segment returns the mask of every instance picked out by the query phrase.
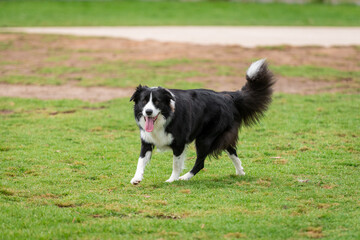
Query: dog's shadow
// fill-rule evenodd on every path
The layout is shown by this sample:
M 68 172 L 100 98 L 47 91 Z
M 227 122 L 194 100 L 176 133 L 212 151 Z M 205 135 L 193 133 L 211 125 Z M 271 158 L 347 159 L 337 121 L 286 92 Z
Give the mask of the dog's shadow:
M 152 184 L 151 187 L 156 188 L 169 187 L 167 186 L 174 187 L 186 187 L 186 186 L 194 188 L 205 189 L 215 189 L 219 188 L 223 189 L 228 188 L 232 188 L 236 185 L 251 185 L 258 180 L 258 178 L 250 176 L 227 175 L 225 176 L 217 177 L 213 177 L 209 176 L 196 179 L 196 177 L 188 181 L 181 181 L 181 180 L 170 183 L 162 182 L 163 183 Z

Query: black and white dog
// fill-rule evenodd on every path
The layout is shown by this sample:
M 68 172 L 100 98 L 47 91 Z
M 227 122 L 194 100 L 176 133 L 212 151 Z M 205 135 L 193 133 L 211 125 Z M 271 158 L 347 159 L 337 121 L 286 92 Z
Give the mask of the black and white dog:
M 166 182 L 172 182 L 178 180 L 189 180 L 203 168 L 205 159 L 209 155 L 216 156 L 225 150 L 235 166 L 237 175 L 244 175 L 243 167 L 236 153 L 236 145 L 238 138 L 238 131 L 241 126 L 257 123 L 271 102 L 272 86 L 275 82 L 273 75 L 268 69 L 266 61 L 262 59 L 251 64 L 246 75 L 247 82 L 240 91 L 230 92 L 231 91 L 219 92 L 202 89 L 187 90 L 169 89 L 158 87 L 151 88 L 139 85 L 130 100 L 135 102 L 134 108 L 135 120 L 140 129 L 141 143 L 141 150 L 136 172 L 131 182 L 134 186 L 142 181 L 145 167 L 150 160 L 154 146 L 160 149 L 171 149 L 173 153 L 173 170 L 171 176 Z M 186 145 L 195 140 L 197 158 L 194 167 L 187 173 L 180 177 L 184 165 Z

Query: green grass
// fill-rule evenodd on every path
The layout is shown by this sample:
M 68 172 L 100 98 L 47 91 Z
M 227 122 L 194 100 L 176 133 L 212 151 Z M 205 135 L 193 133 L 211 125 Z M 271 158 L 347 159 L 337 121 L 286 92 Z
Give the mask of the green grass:
M 15 84 L 34 85 L 62 85 L 65 83 L 59 79 L 51 77 L 40 76 L 22 75 L 4 75 L 0 77 L 0 82 L 5 83 Z
M 310 79 L 317 80 L 315 79 L 322 80 L 336 80 L 349 79 L 353 79 L 358 82 L 360 82 L 360 71 L 343 71 L 328 67 L 321 67 L 308 65 L 298 66 L 280 65 L 282 66 L 272 66 L 271 68 L 275 73 L 283 76 L 296 77 L 304 77 Z
M 177 59 L 171 59 L 156 61 L 103 61 L 99 64 L 96 60 L 91 63 L 92 59 L 81 57 L 80 61 L 87 61 L 86 65 L 82 66 L 72 66 L 67 62 L 68 56 L 65 55 L 57 57 L 48 57 L 44 62 L 45 66 L 41 67 L 34 65 L 31 74 L 27 73 L 24 75 L 20 75 L 18 68 L 13 68 L 13 72 L 7 71 L 8 73 L 0 76 L 0 82 L 14 84 L 53 85 L 63 85 L 72 82 L 77 85 L 86 87 L 95 86 L 124 87 L 135 87 L 141 84 L 152 86 L 165 85 L 171 88 L 199 88 L 204 86 L 201 82 L 190 82 L 185 79 L 204 75 L 197 71 L 177 69 L 174 68 L 179 65 L 192 65 L 203 62 L 203 60 Z M 4 67 L 19 65 L 18 63 L 8 62 L 0 63 L 0 69 Z
M 328 94 L 305 96 L 276 94 L 267 116 L 255 127 L 243 129 L 240 135 L 238 149 L 247 175 L 243 177 L 234 176 L 235 170 L 231 162 L 224 153 L 219 159 L 207 159 L 204 170 L 188 182 L 163 183 L 171 174 L 171 153 L 154 153 L 152 161 L 147 168 L 143 182 L 135 187 L 129 183 L 135 172 L 139 150 L 138 130 L 132 116 L 132 105 L 127 98 L 94 104 L 71 100 L 53 101 L 7 98 L 0 98 L 0 231 L 3 239 L 160 239 L 216 239 L 245 237 L 249 239 L 303 239 L 321 237 L 325 239 L 360 239 L 360 228 L 358 222 L 360 211 L 360 185 L 358 178 L 360 163 L 359 153 L 360 121 L 358 110 L 360 103 L 359 95 Z M 186 171 L 192 167 L 195 155 L 194 147 L 190 145 Z
M 97 74 L 103 74 L 108 75 L 107 77 L 93 78 L 85 78 L 80 81 L 79 85 L 84 86 L 99 86 L 122 87 L 134 87 L 140 84 L 143 84 L 151 86 L 156 86 L 165 85 L 174 88 L 180 88 L 184 87 L 191 88 L 201 87 L 203 83 L 197 82 L 186 82 L 186 79 L 192 77 L 201 75 L 201 73 L 195 71 L 175 70 L 170 68 L 184 62 L 188 64 L 192 63 L 196 63 L 196 60 L 178 59 L 167 59 L 169 60 L 155 61 L 134 61 L 136 62 L 113 61 L 94 65 L 88 69 L 89 72 L 93 72 Z
M 25 26 L 123 26 L 127 25 L 134 26 L 167 25 L 263 25 L 270 26 L 274 25 L 307 26 L 360 26 L 360 7 L 353 5 L 335 5 L 318 4 L 294 5 L 274 3 L 268 4 L 244 3 L 234 2 L 212 1 L 189 2 L 183 1 L 104 1 L 0 1 L 0 26 L 4 27 Z

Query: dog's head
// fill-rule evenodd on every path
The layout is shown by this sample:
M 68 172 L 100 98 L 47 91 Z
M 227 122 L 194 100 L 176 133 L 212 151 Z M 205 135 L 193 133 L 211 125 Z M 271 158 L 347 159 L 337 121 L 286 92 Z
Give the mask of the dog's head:
M 148 88 L 150 87 L 139 85 L 136 89 L 130 100 L 135 102 L 134 108 L 134 112 L 136 121 L 140 128 L 148 132 L 152 132 L 156 128 L 162 127 L 170 121 L 171 117 L 175 110 L 175 96 L 168 90 L 164 88 L 158 87 Z

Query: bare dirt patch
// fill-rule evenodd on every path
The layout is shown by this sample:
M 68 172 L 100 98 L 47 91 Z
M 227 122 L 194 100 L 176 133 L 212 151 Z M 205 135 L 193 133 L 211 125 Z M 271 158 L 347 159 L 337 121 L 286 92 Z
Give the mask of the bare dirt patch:
M 0 110 L 0 115 L 6 115 L 11 114 L 15 111 L 10 110 L 2 109 L 4 110 Z
M 130 96 L 134 88 L 138 83 L 149 84 L 148 79 L 170 73 L 167 80 L 162 83 L 166 87 L 172 87 L 172 82 L 179 81 L 202 83 L 204 87 L 216 90 L 235 90 L 241 88 L 245 81 L 244 75 L 250 63 L 258 58 L 267 58 L 270 64 L 274 66 L 286 65 L 291 66 L 298 66 L 309 65 L 317 67 L 331 68 L 341 71 L 360 71 L 360 48 L 355 46 L 326 48 L 320 47 L 295 47 L 287 46 L 252 48 L 245 48 L 238 46 L 225 46 L 217 45 L 207 46 L 191 44 L 169 43 L 162 43 L 154 41 L 134 41 L 123 39 L 79 37 L 27 34 L 11 34 L 2 33 L 0 37 L 0 96 L 24 97 L 46 99 L 59 99 L 66 98 L 90 101 L 106 101 L 114 98 Z M 358 82 L 353 79 L 344 78 L 336 79 L 331 81 L 325 80 L 283 76 L 277 75 L 278 81 L 275 87 L 276 92 L 307 94 L 311 94 L 323 92 L 346 92 L 350 89 L 358 89 Z M 174 59 L 187 61 L 179 61 L 175 63 L 165 63 Z M 161 65 L 143 64 L 143 60 L 148 63 L 157 62 Z M 140 80 L 132 80 L 139 75 Z M 196 73 L 186 75 L 182 73 Z
M 123 89 L 104 87 L 89 87 L 87 88 L 70 85 L 56 86 L 46 86 L 26 85 L 0 84 L 0 96 L 12 97 L 35 98 L 47 100 L 48 99 L 80 99 L 85 101 L 94 102 L 98 102 L 107 101 L 116 98 L 128 97 L 133 93 L 133 89 Z M 7 113 L 1 112 L 2 115 Z

